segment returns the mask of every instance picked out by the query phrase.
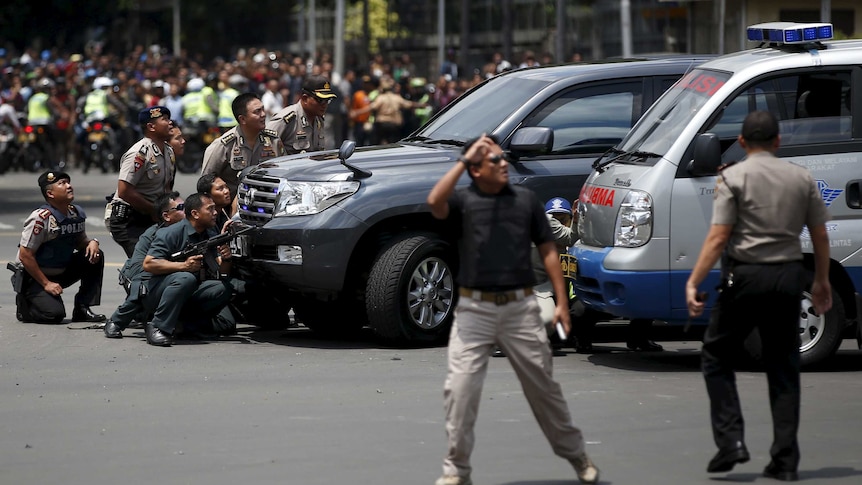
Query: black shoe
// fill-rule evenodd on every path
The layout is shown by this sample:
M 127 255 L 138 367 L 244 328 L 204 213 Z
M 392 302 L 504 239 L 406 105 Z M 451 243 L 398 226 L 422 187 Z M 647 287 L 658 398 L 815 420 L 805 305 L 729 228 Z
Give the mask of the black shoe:
M 743 443 L 737 442 L 735 446 L 719 450 L 717 454 L 711 459 L 707 467 L 707 472 L 712 473 L 731 471 L 737 463 L 744 463 L 749 461 L 750 457 L 749 453 Z
M 108 320 L 105 325 L 104 329 L 105 336 L 108 338 L 122 338 L 123 336 L 121 332 L 122 328 L 114 322 L 112 320 Z
M 593 345 L 590 343 L 584 343 L 578 342 L 575 347 L 576 352 L 580 354 L 586 354 L 593 353 Z
M 787 470 L 783 470 L 777 465 L 771 461 L 765 468 L 763 472 L 763 476 L 769 478 L 781 481 L 798 481 L 799 477 L 797 471 Z
M 79 306 L 74 309 L 72 315 L 72 322 L 102 322 L 106 320 L 106 316 L 102 314 L 97 314 L 91 311 L 91 309 L 87 306 Z
M 627 346 L 630 350 L 637 351 L 652 352 L 656 352 L 663 351 L 663 347 L 655 342 L 651 340 L 640 340 L 638 341 L 628 341 Z
M 156 346 L 170 346 L 172 343 L 172 339 L 171 335 L 164 333 L 159 329 L 152 324 L 148 323 L 145 328 L 146 339 L 148 344 Z

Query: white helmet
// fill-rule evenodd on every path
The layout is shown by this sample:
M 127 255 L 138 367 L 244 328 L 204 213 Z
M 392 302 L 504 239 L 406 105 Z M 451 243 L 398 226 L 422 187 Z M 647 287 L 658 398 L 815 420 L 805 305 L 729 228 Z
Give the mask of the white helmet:
M 205 85 L 204 79 L 198 78 L 191 78 L 187 83 L 186 87 L 188 91 L 193 92 L 199 91 L 203 89 Z
M 93 89 L 101 89 L 110 87 L 113 85 L 113 81 L 109 78 L 104 76 L 101 76 L 96 78 L 93 82 Z

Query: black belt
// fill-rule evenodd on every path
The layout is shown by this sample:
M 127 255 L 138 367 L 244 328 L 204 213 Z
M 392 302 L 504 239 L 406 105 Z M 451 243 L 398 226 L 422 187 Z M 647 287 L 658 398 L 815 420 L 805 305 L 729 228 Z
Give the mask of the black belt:
M 506 291 L 482 291 L 463 287 L 459 289 L 459 294 L 463 297 L 471 298 L 471 299 L 493 303 L 497 305 L 504 305 L 511 302 L 521 300 L 533 294 L 532 287 L 529 287 Z

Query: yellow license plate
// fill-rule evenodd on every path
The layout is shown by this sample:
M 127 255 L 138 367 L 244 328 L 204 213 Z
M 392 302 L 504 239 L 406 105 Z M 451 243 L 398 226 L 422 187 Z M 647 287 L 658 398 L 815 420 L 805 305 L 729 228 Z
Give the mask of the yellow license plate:
M 560 257 L 561 268 L 563 273 L 564 278 L 573 279 L 577 279 L 578 265 L 577 259 L 573 255 L 567 254 L 561 254 Z
M 88 141 L 92 142 L 96 142 L 104 140 L 106 136 L 106 133 L 102 132 L 92 132 L 88 134 Z

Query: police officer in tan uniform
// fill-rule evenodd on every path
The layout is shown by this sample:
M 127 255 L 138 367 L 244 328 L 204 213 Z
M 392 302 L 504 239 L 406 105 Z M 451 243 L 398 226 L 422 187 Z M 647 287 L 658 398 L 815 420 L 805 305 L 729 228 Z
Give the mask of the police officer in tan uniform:
M 745 118 L 738 141 L 748 155 L 744 161 L 721 170 L 717 177 L 711 226 L 696 264 L 686 285 L 686 299 L 690 317 L 703 314 L 705 297 L 697 288 L 721 256 L 722 278 L 719 293 L 703 340 L 702 367 L 711 406 L 710 411 L 714 440 L 719 449 L 707 466 L 707 473 L 726 472 L 751 459 L 744 442 L 744 423 L 734 373 L 735 358 L 743 352 L 744 341 L 754 328 L 758 327 L 763 347 L 763 364 L 766 371 L 773 422 L 773 441 L 770 449 L 771 461 L 762 472 L 764 476 L 782 481 L 797 481 L 800 454 L 797 437 L 800 414 L 800 385 L 799 322 L 800 299 L 808 281 L 799 236 L 804 226 L 808 226 L 814 251 L 813 264 L 812 301 L 817 315 L 828 311 L 832 303 L 829 275 L 829 243 L 825 225 L 829 216 L 814 179 L 808 170 L 775 157 L 780 142 L 778 122 L 770 112 L 754 111 Z
M 324 115 L 330 102 L 337 97 L 332 90 L 329 82 L 324 76 L 308 76 L 303 83 L 298 102 L 279 111 L 265 126 L 276 131 L 284 146 L 287 154 L 293 154 L 324 150 Z
M 153 202 L 159 195 L 169 192 L 173 189 L 176 158 L 169 142 L 173 135 L 170 121 L 171 113 L 165 106 L 156 106 L 139 111 L 138 118 L 144 137 L 125 152 L 121 159 L 117 191 L 112 199 L 108 224 L 112 237 L 124 250 L 127 257 L 131 257 L 138 239 L 145 230 L 155 223 Z
M 57 323 L 63 320 L 66 314 L 61 295 L 66 288 L 77 282 L 82 282 L 74 300 L 73 321 L 100 322 L 105 321 L 105 316 L 93 313 L 89 307 L 100 303 L 104 258 L 98 240 L 87 237 L 84 209 L 73 203 L 74 192 L 69 175 L 63 172 L 47 171 L 38 178 L 38 184 L 46 203 L 31 213 L 24 224 L 14 269 L 13 288 L 16 293 L 17 319 L 23 322 Z
M 246 168 L 285 154 L 284 148 L 275 131 L 266 128 L 266 113 L 259 95 L 248 92 L 237 96 L 232 103 L 232 110 L 238 124 L 208 146 L 204 154 L 201 175 L 213 174 L 221 178 L 229 187 L 232 200 L 236 198 L 240 172 Z

